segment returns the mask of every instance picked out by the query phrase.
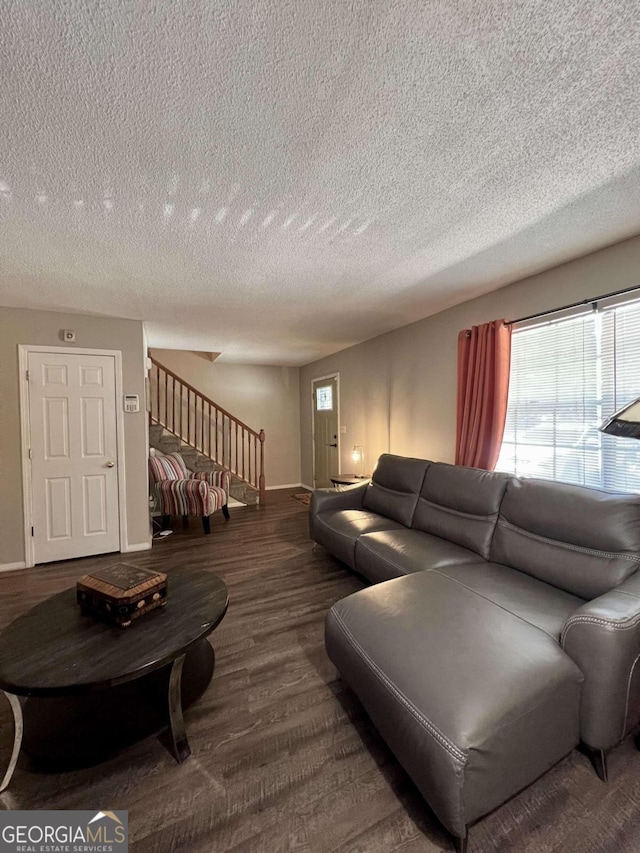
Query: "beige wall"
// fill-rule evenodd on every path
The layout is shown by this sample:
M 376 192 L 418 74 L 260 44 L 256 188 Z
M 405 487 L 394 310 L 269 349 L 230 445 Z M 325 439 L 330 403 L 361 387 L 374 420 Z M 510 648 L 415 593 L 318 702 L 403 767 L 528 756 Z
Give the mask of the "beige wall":
M 338 371 L 340 375 L 341 424 L 348 430 L 341 438 L 342 473 L 350 473 L 349 451 L 354 444 L 364 446 L 368 471 L 382 451 L 443 461 L 454 461 L 457 335 L 461 329 L 497 318 L 513 319 L 640 284 L 640 237 L 636 237 L 462 304 L 308 365 L 300 369 L 302 482 L 312 485 L 312 457 L 310 384 L 313 378 Z
M 153 349 L 150 354 L 157 360 L 256 431 L 265 429 L 265 478 L 267 488 L 300 484 L 299 382 L 298 368 L 219 363 L 213 363 L 203 356 L 189 351 Z
M 42 311 L 0 308 L 0 566 L 24 561 L 21 451 L 18 370 L 18 344 L 64 346 L 60 333 L 62 329 L 74 329 L 78 335 L 75 345 L 69 345 L 70 350 L 84 348 L 118 350 L 122 353 L 123 392 L 140 395 L 141 413 L 124 415 L 124 429 L 128 547 L 149 546 L 149 523 L 147 477 L 147 433 L 144 400 L 144 346 L 142 322 L 136 321 Z

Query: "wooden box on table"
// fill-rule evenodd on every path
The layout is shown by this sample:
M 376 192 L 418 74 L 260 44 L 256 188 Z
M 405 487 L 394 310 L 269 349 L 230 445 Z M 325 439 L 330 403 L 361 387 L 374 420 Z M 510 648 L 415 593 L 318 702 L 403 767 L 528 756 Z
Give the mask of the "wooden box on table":
M 124 563 L 120 563 L 105 567 L 83 577 L 77 583 L 77 601 L 83 611 L 119 627 L 126 628 L 135 619 L 157 608 L 166 604 L 167 588 L 167 574 L 141 568 Z

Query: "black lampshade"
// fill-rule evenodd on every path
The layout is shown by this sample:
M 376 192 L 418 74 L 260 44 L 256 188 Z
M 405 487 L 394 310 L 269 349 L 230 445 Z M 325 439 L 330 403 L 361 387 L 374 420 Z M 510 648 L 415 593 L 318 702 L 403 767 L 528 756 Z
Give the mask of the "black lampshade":
M 598 428 L 604 433 L 616 436 L 640 439 L 640 397 L 632 402 L 627 404 L 612 415 Z

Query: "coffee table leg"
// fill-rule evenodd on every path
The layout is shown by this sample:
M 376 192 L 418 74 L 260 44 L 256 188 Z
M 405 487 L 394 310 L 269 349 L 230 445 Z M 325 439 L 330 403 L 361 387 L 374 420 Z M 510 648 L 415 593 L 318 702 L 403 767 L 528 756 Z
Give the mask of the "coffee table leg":
M 15 695 L 2 691 L 8 700 L 12 709 L 14 720 L 14 741 L 13 748 L 9 764 L 0 785 L 0 792 L 4 791 L 9 785 L 16 766 L 20 751 L 23 733 L 23 721 L 22 710 L 19 698 Z
M 185 761 L 191 753 L 190 747 L 188 742 L 183 718 L 181 692 L 181 678 L 185 654 L 173 661 L 170 677 L 168 696 L 171 744 L 173 753 L 178 763 Z

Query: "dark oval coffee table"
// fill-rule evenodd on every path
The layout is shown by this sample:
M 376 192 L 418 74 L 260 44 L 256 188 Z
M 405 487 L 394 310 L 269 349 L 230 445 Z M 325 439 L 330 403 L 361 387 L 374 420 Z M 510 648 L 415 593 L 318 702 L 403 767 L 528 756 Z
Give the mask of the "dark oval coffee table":
M 113 627 L 82 613 L 77 604 L 75 587 L 42 602 L 14 621 L 0 635 L 0 689 L 6 693 L 14 713 L 15 733 L 12 758 L 0 786 L 0 792 L 8 786 L 19 755 L 24 732 L 24 750 L 41 763 L 63 769 L 95 763 L 148 735 L 168 731 L 169 747 L 179 763 L 190 755 L 182 711 L 200 697 L 212 679 L 215 655 L 207 638 L 224 617 L 228 604 L 228 591 L 222 580 L 210 572 L 190 570 L 170 571 L 167 605 L 140 618 L 127 628 Z M 28 697 L 23 713 L 19 697 Z

